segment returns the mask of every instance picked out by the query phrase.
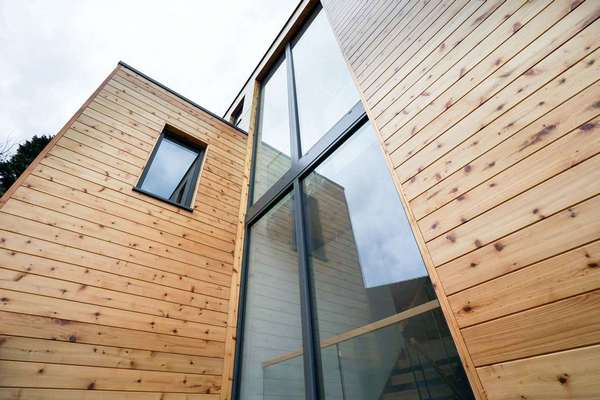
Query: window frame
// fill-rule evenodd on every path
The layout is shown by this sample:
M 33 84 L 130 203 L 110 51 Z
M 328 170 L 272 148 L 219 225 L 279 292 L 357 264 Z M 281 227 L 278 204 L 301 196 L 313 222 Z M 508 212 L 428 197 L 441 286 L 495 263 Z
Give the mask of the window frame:
M 256 110 L 255 134 L 253 136 L 248 205 L 245 222 L 237 326 L 232 391 L 232 400 L 240 400 L 240 394 L 242 373 L 241 369 L 244 338 L 244 325 L 248 280 L 249 253 L 251 237 L 250 233 L 252 225 L 256 222 L 289 193 L 294 194 L 292 200 L 299 267 L 300 297 L 304 365 L 305 395 L 307 400 L 316 400 L 324 397 L 324 389 L 320 350 L 320 342 L 317 322 L 315 298 L 310 265 L 310 245 L 308 235 L 309 220 L 302 185 L 303 179 L 340 146 L 369 119 L 360 98 L 355 105 L 306 152 L 301 155 L 300 146 L 300 132 L 297 108 L 292 49 L 293 44 L 309 26 L 318 12 L 324 12 L 320 3 L 311 12 L 295 35 L 285 43 L 284 51 L 274 61 L 267 72 L 258 83 L 259 89 L 258 99 L 253 106 Z M 263 99 L 262 85 L 271 74 L 273 68 L 281 63 L 286 63 L 290 133 L 291 167 L 260 197 L 253 202 L 256 165 L 256 153 L 258 145 L 258 135 L 256 130 L 260 125 L 261 111 Z
M 183 135 L 179 133 L 173 128 L 165 126 L 161 132 L 141 174 L 136 185 L 131 189 L 134 191 L 193 213 L 193 205 L 199 181 L 200 174 L 206 153 L 207 146 L 203 143 L 182 137 Z M 165 138 L 198 154 L 188 170 L 193 169 L 190 179 L 194 184 L 186 187 L 184 191 L 184 202 L 180 203 L 141 188 L 153 163 L 156 155 L 162 143 Z

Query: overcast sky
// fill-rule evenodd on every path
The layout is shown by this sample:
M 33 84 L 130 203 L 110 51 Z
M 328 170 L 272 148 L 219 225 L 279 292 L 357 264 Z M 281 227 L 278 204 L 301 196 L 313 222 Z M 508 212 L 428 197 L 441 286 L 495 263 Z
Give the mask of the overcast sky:
M 219 115 L 223 114 L 297 4 L 299 0 L 223 0 L 217 1 L 159 0 L 0 0 L 0 139 L 10 136 L 15 142 L 20 142 L 36 134 L 55 134 L 110 72 L 120 59 Z

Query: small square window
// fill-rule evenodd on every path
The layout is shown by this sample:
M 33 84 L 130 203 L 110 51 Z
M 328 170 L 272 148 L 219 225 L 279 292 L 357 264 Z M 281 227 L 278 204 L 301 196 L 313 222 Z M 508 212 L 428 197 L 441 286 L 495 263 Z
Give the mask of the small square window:
M 186 209 L 192 211 L 192 201 L 205 151 L 205 146 L 192 143 L 183 139 L 166 128 L 161 134 L 137 185 L 134 190 L 151 196 Z

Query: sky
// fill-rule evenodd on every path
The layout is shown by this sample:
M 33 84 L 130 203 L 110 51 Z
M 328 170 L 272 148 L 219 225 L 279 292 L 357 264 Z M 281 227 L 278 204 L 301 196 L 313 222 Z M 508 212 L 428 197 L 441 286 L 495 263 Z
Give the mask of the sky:
M 223 114 L 297 4 L 299 0 L 223 0 L 219 1 L 189 0 L 41 0 L 0 0 L 0 139 L 19 143 L 36 134 L 55 134 L 68 120 L 121 60 L 219 115 Z

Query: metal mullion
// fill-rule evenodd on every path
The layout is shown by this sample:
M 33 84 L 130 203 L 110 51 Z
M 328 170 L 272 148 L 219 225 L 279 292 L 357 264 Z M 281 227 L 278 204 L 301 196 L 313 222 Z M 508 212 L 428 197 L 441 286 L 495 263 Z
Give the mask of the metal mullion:
M 301 179 L 295 178 L 293 185 L 294 218 L 298 258 L 302 333 L 303 347 L 305 394 L 306 400 L 317 400 L 321 399 L 321 361 L 318 330 L 316 328 L 316 313 L 313 300 L 312 279 L 311 275 L 306 224 L 306 220 L 304 214 L 304 196 Z
M 265 213 L 265 209 L 270 208 L 274 202 L 281 198 L 281 193 L 288 190 L 294 179 L 305 176 L 309 173 L 323 160 L 336 149 L 364 123 L 367 119 L 366 114 L 361 102 L 358 102 L 345 116 L 312 147 L 308 153 L 300 158 L 297 162 L 293 163 L 290 169 L 275 183 L 255 202 L 248 209 L 246 217 L 246 222 L 251 223 Z

